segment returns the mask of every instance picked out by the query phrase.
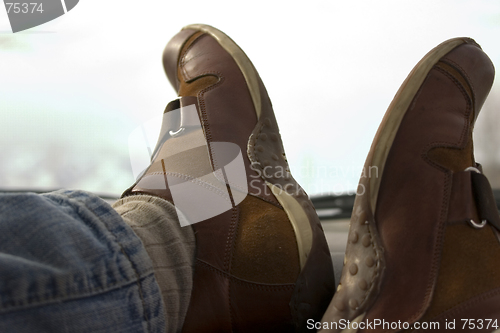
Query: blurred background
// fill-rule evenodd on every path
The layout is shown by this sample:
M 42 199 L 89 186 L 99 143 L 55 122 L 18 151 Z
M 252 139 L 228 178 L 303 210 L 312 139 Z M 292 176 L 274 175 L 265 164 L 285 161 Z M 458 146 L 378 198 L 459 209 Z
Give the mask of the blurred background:
M 387 107 L 401 84 L 415 64 L 433 47 L 450 38 L 464 36 L 472 37 L 480 44 L 496 66 L 500 69 L 500 0 L 321 1 L 311 0 L 299 5 L 295 2 L 254 1 L 250 2 L 220 1 L 153 1 L 81 0 L 75 8 L 58 19 L 26 31 L 12 34 L 5 9 L 0 12 L 0 190 L 28 189 L 40 191 L 61 188 L 80 189 L 117 196 L 134 182 L 129 156 L 128 137 L 138 126 L 161 113 L 168 102 L 176 97 L 163 72 L 161 57 L 164 46 L 183 26 L 193 23 L 210 24 L 227 33 L 243 48 L 259 71 L 271 97 L 293 174 L 311 195 L 344 194 L 354 191 L 373 137 Z M 493 187 L 500 188 L 500 84 L 498 78 L 477 122 L 475 133 L 476 159 L 482 163 Z

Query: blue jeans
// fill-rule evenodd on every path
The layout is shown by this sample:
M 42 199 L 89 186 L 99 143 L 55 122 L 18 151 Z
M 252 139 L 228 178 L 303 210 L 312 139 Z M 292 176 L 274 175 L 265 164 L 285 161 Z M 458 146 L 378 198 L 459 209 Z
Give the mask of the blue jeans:
M 97 196 L 81 191 L 60 191 L 41 195 L 33 194 L 0 194 L 0 332 L 93 332 L 119 333 L 132 332 L 165 332 L 165 320 L 160 290 L 155 278 L 151 260 L 140 240 L 117 212 Z

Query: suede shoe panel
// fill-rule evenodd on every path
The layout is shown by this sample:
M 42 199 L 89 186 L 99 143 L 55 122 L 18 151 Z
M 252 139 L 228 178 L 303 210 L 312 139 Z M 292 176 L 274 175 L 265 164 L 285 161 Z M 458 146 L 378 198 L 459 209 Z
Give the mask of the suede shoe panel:
M 258 198 L 249 196 L 239 205 L 240 211 L 240 220 L 235 238 L 235 247 L 232 259 L 231 274 L 239 278 L 253 282 L 270 283 L 295 283 L 300 272 L 299 257 L 295 235 L 286 213 L 281 209 Z
M 472 133 L 471 133 L 464 148 L 452 148 L 436 147 L 431 149 L 427 154 L 428 158 L 437 164 L 441 166 L 454 172 L 460 172 L 464 170 L 468 167 L 475 165 L 473 154 L 473 148 Z
M 179 96 L 196 96 L 202 90 L 212 86 L 219 82 L 219 77 L 212 75 L 208 75 L 193 80 L 189 82 L 184 82 L 180 84 Z
M 500 245 L 492 227 L 488 226 L 482 229 L 475 229 L 464 223 L 464 224 L 447 226 L 446 230 L 440 267 L 434 295 L 430 306 L 422 320 L 430 319 L 477 295 L 482 294 L 494 289 L 500 288 Z

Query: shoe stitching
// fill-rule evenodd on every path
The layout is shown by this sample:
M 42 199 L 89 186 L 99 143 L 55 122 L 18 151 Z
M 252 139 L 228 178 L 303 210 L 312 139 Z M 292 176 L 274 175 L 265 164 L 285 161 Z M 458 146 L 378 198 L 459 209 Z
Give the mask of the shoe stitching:
M 226 246 L 224 262 L 225 267 L 230 274 L 232 255 L 235 242 L 234 233 L 234 229 L 236 228 L 238 220 L 238 209 L 235 207 L 232 208 L 231 222 L 226 243 Z M 227 292 L 228 298 L 228 305 L 230 321 L 231 330 L 233 330 L 233 326 L 235 321 L 233 312 L 231 304 L 232 296 L 231 289 L 231 278 L 228 281 L 228 288 Z
M 216 83 L 199 91 L 197 96 L 200 108 L 200 114 L 202 123 L 202 127 L 205 133 L 205 136 L 209 145 L 213 140 L 212 135 L 208 118 L 208 114 L 206 108 L 206 103 L 204 97 L 205 93 L 218 87 L 225 81 L 225 77 L 220 72 L 208 71 L 201 74 L 202 75 L 215 74 L 220 80 Z M 212 149 L 208 149 L 213 168 L 217 165 L 217 163 L 212 153 Z
M 191 43 L 182 53 L 181 57 L 179 57 L 180 60 L 178 65 L 180 66 L 182 74 L 183 74 L 183 78 L 190 80 L 189 75 L 186 70 L 185 68 L 185 64 L 186 64 L 191 60 L 186 61 L 185 59 L 186 55 L 202 37 L 207 36 L 209 36 L 206 34 L 201 34 L 195 38 Z
M 199 104 L 200 110 L 200 117 L 202 122 L 202 126 L 208 143 L 212 142 L 213 140 L 208 120 L 208 116 L 206 110 L 206 104 L 204 98 L 204 94 L 209 91 L 216 88 L 220 85 L 225 81 L 225 77 L 219 72 L 208 71 L 202 73 L 203 76 L 213 74 L 211 75 L 216 75 L 219 77 L 219 81 L 213 85 L 206 88 L 200 91 L 197 96 Z M 259 198 L 278 207 L 278 208 L 282 208 L 280 204 L 265 198 L 255 195 L 251 193 L 247 193 Z M 217 165 L 217 161 L 215 159 L 212 155 L 212 151 L 209 149 L 209 153 L 213 166 Z M 248 188 L 246 189 L 242 188 L 237 185 L 230 185 L 239 190 L 244 192 L 248 192 Z M 253 135 L 251 133 L 249 140 L 250 141 Z M 247 152 L 249 152 L 250 147 L 247 147 Z M 252 160 L 249 155 L 250 162 Z M 263 124 L 260 125 L 263 126 Z
M 117 244 L 118 244 L 120 248 L 120 252 L 122 252 L 129 262 L 134 272 L 134 274 L 136 278 L 136 284 L 138 288 L 139 297 L 140 297 L 142 305 L 143 311 L 143 317 L 146 322 L 147 328 L 147 329 L 150 333 L 151 329 L 151 325 L 147 314 L 146 306 L 146 302 L 145 301 L 141 283 L 138 283 L 141 279 L 136 267 L 134 263 L 124 249 L 123 245 L 122 244 L 118 239 L 116 235 L 112 232 L 111 231 L 106 223 L 101 223 L 105 226 L 109 233 L 113 235 Z M 86 206 L 89 210 L 93 211 L 90 207 Z M 98 216 L 98 214 L 94 215 Z M 100 218 L 99 219 L 103 222 Z
M 122 244 L 118 240 L 117 236 L 109 229 L 107 223 L 102 223 L 106 228 L 107 231 L 114 237 L 116 242 L 120 248 L 120 252 L 126 257 L 132 268 L 134 272 L 136 279 L 136 284 L 138 289 L 138 293 L 141 300 L 143 312 L 143 318 L 146 322 L 148 332 L 151 332 L 151 324 L 150 324 L 146 309 L 146 303 L 145 301 L 141 283 L 139 282 L 141 279 L 136 267 L 134 263 L 124 249 Z M 90 207 L 86 207 L 90 210 L 93 211 Z M 97 216 L 99 214 L 94 214 Z
M 231 221 L 226 241 L 226 245 L 224 263 L 224 267 L 229 273 L 231 269 L 232 255 L 235 246 L 235 232 L 238 228 L 239 215 L 239 211 L 237 207 L 233 207 L 232 210 Z
M 451 79 L 463 94 L 467 104 L 468 110 L 465 116 L 467 121 L 472 124 L 477 117 L 480 110 L 475 109 L 476 100 L 476 96 L 474 87 L 472 81 L 465 70 L 458 64 L 451 60 L 447 58 L 441 62 L 446 64 L 453 68 L 461 77 L 466 83 L 467 87 L 466 87 L 457 79 L 455 75 L 445 70 L 438 67 L 438 69 L 446 76 Z M 472 160 L 474 160 L 473 151 L 471 155 Z M 471 122 L 470 118 L 472 113 L 473 118 Z M 470 89 L 470 93 L 468 92 L 466 88 Z
M 466 78 L 466 80 L 470 87 L 473 94 L 472 98 L 475 100 L 476 98 L 475 89 L 472 81 L 467 73 L 459 64 L 452 60 L 448 58 L 442 58 L 441 60 L 451 65 L 457 69 L 460 73 L 460 74 Z
M 469 125 L 470 121 L 470 117 L 473 110 L 472 101 L 470 101 L 470 98 L 465 89 L 459 81 L 452 75 L 448 72 L 438 67 L 435 67 L 435 69 L 443 74 L 451 80 L 459 90 L 462 94 L 465 100 L 466 107 L 466 111 L 464 115 L 463 116 L 465 120 L 465 122 Z M 462 134 L 460 139 L 460 143 L 462 141 L 468 132 L 469 126 L 465 126 L 462 130 Z M 474 95 L 474 91 L 472 85 L 471 88 Z
M 438 71 L 450 79 L 459 90 L 464 98 L 466 106 L 466 111 L 463 116 L 464 120 L 467 125 L 463 127 L 461 135 L 458 142 L 440 141 L 436 141 L 431 143 L 424 147 L 421 157 L 429 164 L 443 171 L 447 172 L 449 170 L 430 159 L 427 155 L 430 150 L 434 148 L 451 148 L 463 150 L 466 146 L 467 142 L 464 139 L 469 131 L 470 129 L 470 118 L 472 110 L 472 106 L 469 100 L 469 97 L 467 93 L 461 83 L 450 74 L 446 71 L 438 67 L 433 67 Z M 460 145 L 461 142 L 463 142 L 462 147 Z
M 495 296 L 500 295 L 500 287 L 495 289 L 491 290 L 477 296 L 469 299 L 443 312 L 439 315 L 430 320 L 435 320 L 440 321 L 443 319 L 452 317 L 461 311 L 475 307 L 479 303 L 488 299 Z M 415 331 L 418 332 L 420 331 Z
M 421 310 L 423 315 L 430 305 L 432 301 L 432 296 L 434 292 L 436 285 L 439 272 L 439 268 L 441 263 L 443 248 L 446 227 L 446 223 L 450 201 L 451 191 L 451 173 L 447 173 L 445 177 L 443 196 L 444 197 L 442 202 L 440 211 L 441 211 L 437 233 L 436 241 L 437 245 L 433 257 L 433 264 L 431 267 L 432 284 L 428 286 L 426 294 L 427 304 L 422 306 Z M 419 318 L 415 318 L 416 321 Z
M 435 141 L 431 143 L 424 147 L 421 156 L 422 159 L 432 166 L 444 172 L 449 172 L 449 169 L 445 168 L 445 167 L 438 164 L 429 158 L 427 154 L 431 149 L 436 148 L 449 148 L 462 150 L 466 147 L 467 143 L 465 139 L 470 129 L 470 123 L 469 119 L 471 115 L 472 110 L 472 106 L 469 100 L 468 95 L 465 90 L 462 86 L 455 78 L 439 68 L 435 68 L 441 72 L 449 78 L 459 89 L 465 99 L 466 108 L 466 112 L 463 116 L 464 120 L 467 125 L 463 127 L 461 135 L 458 142 L 442 141 Z M 461 144 L 459 143 L 464 142 Z
M 212 142 L 213 140 L 208 120 L 208 116 L 206 110 L 206 103 L 204 99 L 204 94 L 209 91 L 216 88 L 220 85 L 225 81 L 225 77 L 220 72 L 212 71 L 201 72 L 197 77 L 209 75 L 216 75 L 219 79 L 219 81 L 213 85 L 203 89 L 197 95 L 199 106 L 200 119 L 202 123 L 202 128 L 208 143 Z M 247 193 L 257 197 L 280 208 L 282 208 L 280 204 L 265 198 L 255 195 L 251 193 Z M 241 191 L 246 192 L 248 191 L 248 187 L 247 190 L 236 185 L 230 185 L 233 187 Z M 212 162 L 213 158 L 210 148 L 208 151 Z M 249 137 L 251 138 L 253 134 Z M 214 166 L 216 162 L 215 160 Z
M 197 258 L 196 261 L 201 265 L 212 271 L 217 274 L 230 279 L 234 282 L 242 284 L 250 288 L 260 290 L 271 291 L 275 291 L 292 290 L 296 287 L 294 283 L 286 284 L 268 284 L 249 281 L 239 278 L 221 270 L 217 268 L 203 260 Z
M 226 201 L 231 202 L 228 198 L 227 200 L 228 195 L 220 190 L 214 185 L 210 183 L 201 180 L 197 178 L 195 178 L 191 176 L 179 173 L 168 172 L 162 173 L 164 172 L 154 172 L 147 175 L 170 175 L 183 179 L 192 183 L 194 183 L 215 193 L 221 197 L 223 197 Z
M 435 285 L 439 270 L 441 255 L 442 257 L 442 247 L 444 236 L 450 196 L 450 184 L 451 174 L 449 170 L 431 160 L 427 155 L 428 151 L 435 147 L 443 147 L 443 145 L 452 145 L 456 147 L 457 143 L 447 142 L 433 142 L 425 147 L 420 157 L 425 161 L 432 166 L 446 173 L 445 174 L 443 193 L 443 200 L 441 204 L 438 230 L 437 231 L 436 240 L 437 246 L 432 258 L 432 263 L 430 272 L 431 280 L 426 288 L 426 292 L 423 303 L 418 311 L 410 317 L 409 321 L 413 322 L 419 319 L 425 312 L 432 301 L 431 297 L 434 291 Z M 450 79 L 462 94 L 465 100 L 466 110 L 464 117 L 467 125 L 463 128 L 459 141 L 459 143 L 463 141 L 466 133 L 468 132 L 469 126 L 468 122 L 471 111 L 471 106 L 469 102 L 469 98 L 461 84 L 449 73 L 438 67 L 434 66 L 433 69 L 435 69 Z

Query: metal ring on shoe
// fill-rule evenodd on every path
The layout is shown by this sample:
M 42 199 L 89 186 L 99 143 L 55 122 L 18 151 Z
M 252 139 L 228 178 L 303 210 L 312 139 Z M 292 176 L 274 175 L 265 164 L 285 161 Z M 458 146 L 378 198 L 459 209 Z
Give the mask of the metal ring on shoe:
M 180 135 L 184 130 L 184 129 L 182 126 L 181 128 L 174 132 L 175 131 L 170 130 L 169 133 L 172 137 L 175 137 Z
M 482 228 L 486 225 L 487 221 L 488 220 L 482 220 L 481 223 L 477 223 L 473 220 L 471 219 L 469 222 L 469 223 L 472 227 L 476 229 L 480 229 Z
M 467 171 L 473 171 L 477 173 L 481 174 L 481 172 L 478 168 L 474 167 L 469 167 L 465 169 L 464 172 Z
M 472 227 L 476 229 L 480 229 L 484 227 L 487 223 L 487 220 L 482 220 L 481 223 L 477 223 L 473 220 L 471 219 L 469 222 L 469 223 Z M 469 167 L 464 170 L 465 171 L 473 171 L 477 173 L 481 174 L 481 172 L 478 168 L 474 167 Z

